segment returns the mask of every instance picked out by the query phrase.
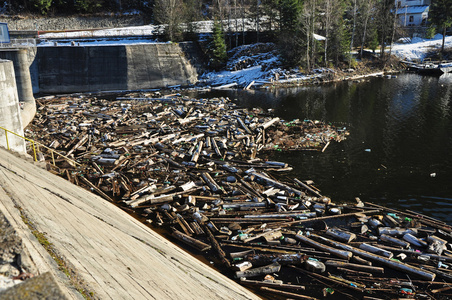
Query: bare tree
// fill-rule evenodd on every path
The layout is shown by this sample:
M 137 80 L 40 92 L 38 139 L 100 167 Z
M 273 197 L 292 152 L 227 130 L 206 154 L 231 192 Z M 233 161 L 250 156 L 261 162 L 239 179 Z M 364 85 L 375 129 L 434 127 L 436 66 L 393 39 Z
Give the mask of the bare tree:
M 180 25 L 183 21 L 182 18 L 184 9 L 183 8 L 184 6 L 182 0 L 156 0 L 154 8 L 154 16 L 155 20 L 158 24 L 162 24 L 166 25 L 165 33 L 168 39 L 172 41 L 180 39 L 182 35 Z

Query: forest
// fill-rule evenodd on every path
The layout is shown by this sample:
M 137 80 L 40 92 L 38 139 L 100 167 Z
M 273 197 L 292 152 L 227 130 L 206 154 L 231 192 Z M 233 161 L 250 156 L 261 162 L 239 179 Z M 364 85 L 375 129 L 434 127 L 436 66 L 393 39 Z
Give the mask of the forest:
M 34 0 L 5 0 L 3 4 L 3 12 L 11 15 L 18 14 L 36 14 L 45 16 L 114 13 L 124 14 L 137 13 L 145 15 L 153 24 L 166 24 L 165 39 L 175 42 L 194 38 L 197 28 L 197 21 L 211 20 L 215 22 L 212 55 L 220 65 L 226 58 L 226 50 L 245 43 L 245 31 L 254 33 L 252 42 L 271 41 L 277 44 L 285 65 L 300 66 L 309 70 L 316 66 L 333 67 L 344 63 L 353 66 L 354 60 L 351 56 L 351 51 L 358 51 L 359 55 L 363 56 L 363 49 L 379 50 L 380 59 L 384 62 L 392 54 L 386 47 L 405 34 L 395 14 L 397 2 L 393 0 L 209 0 Z M 452 26 L 452 0 L 433 0 L 430 9 L 427 36 L 432 36 L 437 32 L 445 34 L 448 27 Z M 229 37 L 229 41 L 225 41 L 225 35 Z

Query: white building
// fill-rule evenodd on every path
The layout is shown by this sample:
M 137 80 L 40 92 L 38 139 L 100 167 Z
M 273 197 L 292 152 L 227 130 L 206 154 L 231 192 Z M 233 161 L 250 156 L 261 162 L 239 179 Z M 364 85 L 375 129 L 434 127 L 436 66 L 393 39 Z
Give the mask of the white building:
M 428 18 L 429 7 L 431 3 L 431 0 L 396 0 L 397 10 L 397 15 L 402 26 L 425 26 Z

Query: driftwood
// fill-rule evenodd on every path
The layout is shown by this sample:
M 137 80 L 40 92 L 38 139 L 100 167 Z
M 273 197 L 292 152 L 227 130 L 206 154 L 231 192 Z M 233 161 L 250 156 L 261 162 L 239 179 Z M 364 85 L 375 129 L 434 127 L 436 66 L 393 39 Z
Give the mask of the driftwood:
M 204 243 L 185 234 L 177 230 L 174 230 L 172 234 L 172 236 L 185 243 L 199 250 L 200 251 L 206 251 L 211 249 L 211 246 Z
M 384 273 L 384 268 L 380 267 L 376 267 L 364 265 L 355 264 L 351 263 L 340 262 L 331 260 L 329 260 L 325 262 L 325 266 L 339 267 L 352 269 L 362 271 L 372 272 L 379 273 Z
M 317 242 L 308 238 L 304 236 L 299 233 L 297 233 L 296 238 L 302 242 L 309 245 L 321 250 L 328 252 L 334 255 L 344 259 L 349 259 L 351 258 L 353 254 L 349 251 L 345 251 L 333 248 Z
M 375 255 L 375 254 L 365 251 L 356 248 L 342 243 L 329 240 L 316 235 L 313 235 L 324 241 L 327 241 L 334 246 L 353 253 L 360 256 L 387 266 L 394 269 L 414 275 L 418 276 L 424 279 L 433 281 L 435 278 L 435 274 L 432 273 L 413 266 L 383 257 Z
M 356 235 L 353 233 L 346 232 L 339 229 L 329 228 L 326 232 L 327 235 L 329 235 L 335 239 L 343 242 L 348 243 L 356 239 Z
M 305 286 L 298 285 L 292 284 L 287 284 L 276 282 L 264 281 L 260 281 L 250 280 L 245 278 L 241 278 L 240 281 L 241 284 L 253 286 L 263 286 L 268 287 L 281 288 L 289 290 L 294 290 L 298 291 L 301 290 L 305 290 Z
M 220 258 L 222 263 L 227 267 L 230 268 L 231 266 L 230 262 L 229 261 L 226 257 L 226 255 L 225 253 L 219 244 L 216 240 L 212 233 L 210 228 L 208 226 L 204 226 L 204 231 L 206 232 L 209 239 L 213 247 L 216 251 Z
M 238 271 L 236 272 L 236 276 L 237 278 L 248 277 L 254 277 L 279 272 L 281 266 L 280 264 L 275 262 L 276 263 L 269 264 L 269 265 L 251 269 L 243 271 Z
M 393 257 L 393 253 L 389 251 L 376 247 L 375 246 L 364 243 L 363 243 L 358 247 L 362 250 L 366 251 L 379 255 L 386 257 L 390 259 Z
M 287 292 L 271 288 L 267 287 L 263 287 L 259 288 L 263 291 L 264 291 L 280 295 L 294 299 L 301 299 L 314 300 L 318 299 L 311 297 L 302 295 L 298 293 L 294 294 L 296 293 Z
M 299 265 L 307 259 L 307 256 L 302 254 L 296 253 L 298 254 L 249 254 L 244 258 L 251 263 L 256 266 L 269 264 L 273 262 L 277 262 L 281 265 L 287 265 L 291 264 L 295 265 Z

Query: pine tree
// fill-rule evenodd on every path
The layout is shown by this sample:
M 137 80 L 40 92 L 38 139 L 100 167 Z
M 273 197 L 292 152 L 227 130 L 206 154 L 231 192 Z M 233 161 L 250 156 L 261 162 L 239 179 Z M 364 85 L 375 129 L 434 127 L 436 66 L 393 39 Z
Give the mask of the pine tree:
M 214 69 L 218 69 L 223 66 L 227 59 L 227 55 L 224 34 L 221 24 L 215 20 L 213 28 L 212 39 L 209 46 L 210 66 Z
M 52 4 L 52 0 L 33 0 L 33 5 L 38 9 L 41 14 L 46 15 L 48 12 Z
M 444 49 L 446 32 L 447 28 L 452 26 L 452 0 L 434 0 L 430 6 L 429 17 L 433 24 L 437 25 L 437 27 L 442 29 L 443 37 L 441 51 L 442 55 L 444 53 Z

